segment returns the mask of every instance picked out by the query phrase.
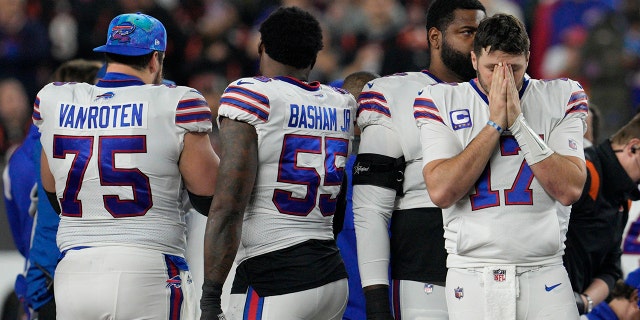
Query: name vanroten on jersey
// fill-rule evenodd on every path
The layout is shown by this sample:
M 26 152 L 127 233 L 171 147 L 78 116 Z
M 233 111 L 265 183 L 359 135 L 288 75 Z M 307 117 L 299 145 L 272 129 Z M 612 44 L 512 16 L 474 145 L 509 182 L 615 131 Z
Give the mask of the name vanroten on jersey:
M 72 103 L 62 102 L 58 104 L 59 108 L 58 113 L 60 115 L 58 124 L 60 128 L 69 129 L 124 129 L 133 127 L 146 128 L 146 110 L 147 102 L 129 102 L 111 105 L 96 105 L 88 106 L 76 105 Z

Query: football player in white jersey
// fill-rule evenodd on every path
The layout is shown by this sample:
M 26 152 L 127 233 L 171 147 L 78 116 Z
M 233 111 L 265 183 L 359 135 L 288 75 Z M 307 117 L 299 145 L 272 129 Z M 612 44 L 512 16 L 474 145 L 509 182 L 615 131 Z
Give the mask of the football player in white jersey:
M 441 210 L 434 205 L 429 198 L 422 175 L 422 151 L 420 143 L 420 134 L 413 116 L 413 104 L 416 93 L 424 86 L 441 82 L 463 82 L 475 77 L 470 55 L 477 26 L 485 14 L 484 6 L 478 0 L 437 0 L 429 7 L 426 24 L 431 60 L 427 70 L 397 74 L 377 79 L 368 83 L 359 98 L 358 125 L 363 129 L 361 147 L 354 168 L 354 218 L 357 235 L 359 269 L 366 298 L 367 315 L 371 319 L 448 319 L 444 287 L 447 274 Z M 391 265 L 391 307 L 389 301 L 389 265 Z M 391 228 L 391 240 L 388 231 L 390 222 Z
M 571 79 L 543 80 L 531 79 L 525 76 L 529 55 L 529 40 L 522 23 L 511 15 L 497 14 L 482 21 L 475 36 L 472 61 L 478 77 L 466 83 L 432 85 L 420 90 L 414 104 L 414 115 L 421 132 L 424 161 L 423 175 L 432 201 L 443 209 L 445 245 L 448 253 L 447 264 L 446 296 L 450 319 L 578 319 L 578 313 L 567 273 L 562 264 L 562 256 L 569 217 L 566 210 L 556 210 L 556 202 L 568 206 L 579 198 L 587 176 L 582 144 L 587 108 L 587 97 L 582 87 Z
M 333 217 L 353 134 L 356 100 L 349 92 L 307 80 L 322 44 L 322 33 L 318 21 L 307 12 L 295 7 L 282 7 L 272 13 L 260 26 L 261 41 L 259 47 L 261 77 L 239 79 L 229 85 L 222 96 L 219 111 L 221 150 L 220 172 L 205 234 L 205 277 L 201 302 L 202 319 L 228 318 L 233 319 L 341 319 L 346 306 L 348 293 L 347 274 L 334 239 L 332 227 Z M 224 315 L 220 306 L 222 287 L 237 253 L 238 264 L 228 310 Z
M 105 76 L 95 85 L 83 83 L 51 83 L 38 92 L 32 119 L 41 132 L 42 153 L 41 170 L 43 186 L 52 204 L 61 215 L 56 243 L 64 256 L 56 268 L 54 288 L 58 319 L 194 319 L 197 306 L 195 292 L 185 259 L 185 211 L 181 204 L 181 196 L 186 188 L 196 209 L 207 214 L 214 191 L 218 160 L 207 134 L 212 128 L 210 108 L 200 93 L 189 87 L 161 85 L 162 67 L 166 45 L 166 31 L 161 22 L 151 16 L 137 13 L 120 15 L 111 20 L 106 45 L 96 48 L 96 52 L 104 52 L 108 64 Z

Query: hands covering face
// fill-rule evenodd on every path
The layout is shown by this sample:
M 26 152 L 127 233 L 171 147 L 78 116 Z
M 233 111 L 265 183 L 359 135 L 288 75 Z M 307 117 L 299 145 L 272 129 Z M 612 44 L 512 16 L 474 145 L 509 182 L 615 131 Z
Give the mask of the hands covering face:
M 491 86 L 488 97 L 489 101 L 490 119 L 505 129 L 511 127 L 515 120 L 521 113 L 519 94 L 511 65 L 500 62 L 495 66 L 493 70 Z

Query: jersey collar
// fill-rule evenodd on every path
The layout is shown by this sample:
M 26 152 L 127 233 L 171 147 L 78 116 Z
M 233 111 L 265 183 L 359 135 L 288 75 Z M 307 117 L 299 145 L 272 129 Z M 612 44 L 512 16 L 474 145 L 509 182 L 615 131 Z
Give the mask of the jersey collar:
M 425 69 L 420 72 L 430 77 L 435 81 L 438 83 L 443 83 L 445 82 L 434 75 L 428 70 Z
M 109 88 L 130 86 L 146 85 L 140 78 L 134 76 L 121 73 L 110 72 L 105 74 L 103 78 L 99 80 L 96 86 L 101 87 Z
M 297 86 L 305 90 L 314 92 L 320 90 L 320 82 L 316 81 L 310 82 L 305 82 L 292 77 L 284 76 L 277 76 L 273 78 L 279 80 L 280 80 Z
M 489 104 L 488 97 L 482 91 L 479 87 L 477 78 L 470 80 L 469 82 L 471 85 L 476 91 L 480 97 L 484 100 L 487 105 Z M 530 77 L 526 76 L 524 78 L 523 85 L 519 92 L 519 98 L 521 99 L 529 84 Z

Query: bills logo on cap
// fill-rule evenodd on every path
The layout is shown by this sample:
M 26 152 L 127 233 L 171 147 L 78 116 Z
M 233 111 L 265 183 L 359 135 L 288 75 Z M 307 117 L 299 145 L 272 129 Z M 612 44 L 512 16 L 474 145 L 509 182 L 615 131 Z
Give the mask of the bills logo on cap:
M 493 270 L 494 281 L 498 282 L 502 282 L 506 280 L 506 270 L 500 269 L 496 269 L 498 270 Z
M 452 127 L 455 130 L 471 127 L 472 123 L 469 110 L 467 109 L 464 109 L 460 110 L 455 110 L 450 112 L 450 119 Z
M 94 48 L 94 52 L 102 52 L 130 56 L 139 56 L 149 54 L 155 51 L 166 51 L 166 30 L 160 21 L 153 17 L 139 12 L 135 13 L 122 14 L 114 18 L 109 25 L 109 31 L 107 35 L 107 43 L 102 46 Z
M 454 294 L 455 298 L 460 299 L 462 299 L 464 297 L 464 293 L 463 288 L 459 287 L 458 287 L 454 289 Z
M 132 39 L 128 36 L 130 35 L 135 31 L 136 27 L 132 23 L 128 22 L 124 22 L 123 24 L 114 26 L 111 31 L 111 39 L 109 40 L 116 40 L 120 42 L 128 42 Z

